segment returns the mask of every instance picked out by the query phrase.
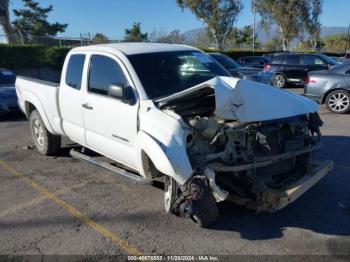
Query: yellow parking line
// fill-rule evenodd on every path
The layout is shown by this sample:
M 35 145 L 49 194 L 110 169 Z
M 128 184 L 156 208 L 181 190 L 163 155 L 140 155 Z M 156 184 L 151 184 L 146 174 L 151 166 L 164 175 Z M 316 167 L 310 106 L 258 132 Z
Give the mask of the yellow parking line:
M 48 200 L 48 198 L 44 195 L 40 195 L 40 196 L 33 199 L 27 202 L 16 205 L 11 207 L 11 208 L 1 211 L 0 212 L 0 218 L 6 216 L 10 214 L 15 213 L 24 209 L 25 208 L 35 205 L 37 205 L 46 200 Z M 85 186 L 88 182 L 84 182 L 69 188 L 64 188 L 55 192 L 55 195 L 60 195 L 70 191 L 74 189 L 77 189 Z
M 140 256 L 143 255 L 141 251 L 116 235 L 111 232 L 104 227 L 76 209 L 72 206 L 61 199 L 44 187 L 40 185 L 35 181 L 25 175 L 18 172 L 12 167 L 4 161 L 0 159 L 0 166 L 2 167 L 12 175 L 20 179 L 26 184 L 55 203 L 58 205 L 74 217 L 78 219 L 86 225 L 94 230 L 106 238 L 111 240 L 115 245 L 125 252 L 130 255 Z

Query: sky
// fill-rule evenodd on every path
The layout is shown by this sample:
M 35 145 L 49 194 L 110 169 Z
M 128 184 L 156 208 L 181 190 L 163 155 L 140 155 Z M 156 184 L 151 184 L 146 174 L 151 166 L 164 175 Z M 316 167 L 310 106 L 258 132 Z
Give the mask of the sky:
M 134 22 L 140 22 L 142 31 L 150 33 L 154 30 L 165 32 L 169 32 L 178 28 L 181 32 L 202 27 L 204 25 L 188 10 L 181 11 L 177 5 L 175 0 L 35 0 L 45 7 L 51 3 L 55 9 L 49 14 L 49 22 L 69 23 L 67 30 L 58 36 L 79 37 L 80 33 L 88 34 L 87 33 L 93 34 L 100 32 L 106 35 L 111 39 L 123 39 L 125 28 L 130 28 Z M 350 22 L 349 12 L 350 8 L 350 0 L 324 0 L 323 13 L 321 16 L 321 21 L 324 26 L 347 26 Z M 239 15 L 236 26 L 242 27 L 253 23 L 253 15 L 251 11 L 251 0 L 241 0 L 244 6 L 243 10 Z M 23 7 L 21 0 L 10 0 L 10 9 L 15 9 Z

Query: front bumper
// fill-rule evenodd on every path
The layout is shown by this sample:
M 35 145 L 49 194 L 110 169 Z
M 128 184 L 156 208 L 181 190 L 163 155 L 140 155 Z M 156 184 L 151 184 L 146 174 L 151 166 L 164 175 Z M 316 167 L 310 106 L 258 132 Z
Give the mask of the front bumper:
M 265 211 L 274 212 L 279 210 L 285 207 L 296 200 L 306 192 L 324 177 L 332 170 L 333 166 L 333 161 L 328 160 L 313 166 L 314 167 L 308 171 L 303 177 L 291 185 L 284 191 L 275 191 L 273 190 L 269 191 L 265 191 L 263 197 L 265 204 L 263 206 L 261 211 Z

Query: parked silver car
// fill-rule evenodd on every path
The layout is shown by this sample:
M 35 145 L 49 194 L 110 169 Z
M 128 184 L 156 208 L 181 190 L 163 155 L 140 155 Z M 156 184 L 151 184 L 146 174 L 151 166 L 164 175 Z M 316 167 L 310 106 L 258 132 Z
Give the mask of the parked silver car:
M 304 90 L 304 95 L 309 98 L 321 104 L 326 104 L 327 108 L 332 112 L 341 114 L 346 113 L 350 111 L 350 63 L 344 63 L 330 69 L 330 70 L 308 72 L 308 76 L 305 80 L 306 84 Z

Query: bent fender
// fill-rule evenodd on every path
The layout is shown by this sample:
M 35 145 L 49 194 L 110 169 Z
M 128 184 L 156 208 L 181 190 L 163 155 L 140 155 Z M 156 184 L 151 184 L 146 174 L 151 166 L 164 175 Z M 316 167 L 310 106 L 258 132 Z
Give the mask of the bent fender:
M 164 151 L 162 147 L 159 142 L 158 142 L 148 134 L 142 131 L 139 131 L 137 139 L 137 154 L 138 156 L 137 161 L 140 173 L 143 177 L 147 177 L 143 162 L 142 157 L 143 152 L 148 156 L 158 171 L 169 176 L 173 178 L 181 185 L 185 183 L 192 175 L 192 171 L 185 173 L 183 172 L 179 174 L 175 171 L 173 162 L 179 162 L 178 159 L 170 159 Z M 177 164 L 182 164 L 180 163 L 174 163 Z

